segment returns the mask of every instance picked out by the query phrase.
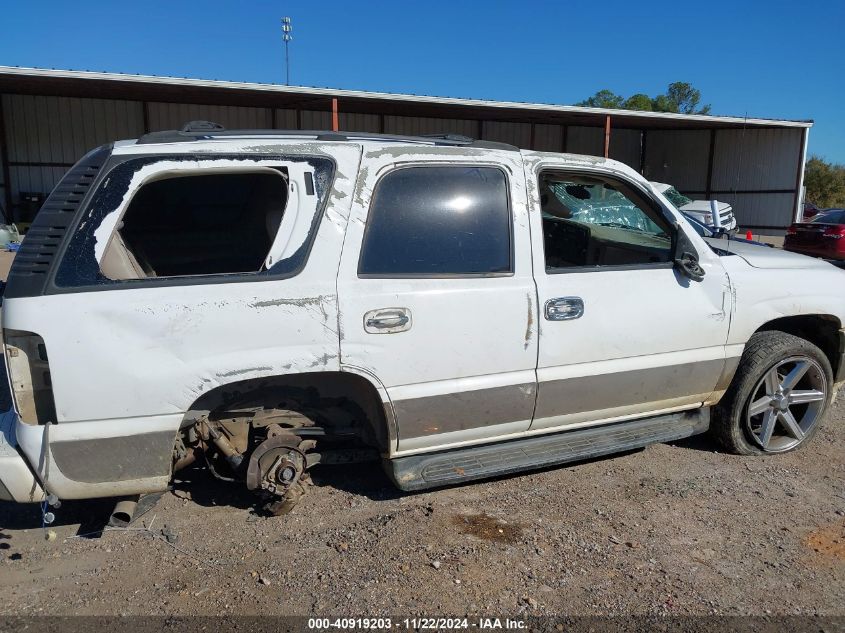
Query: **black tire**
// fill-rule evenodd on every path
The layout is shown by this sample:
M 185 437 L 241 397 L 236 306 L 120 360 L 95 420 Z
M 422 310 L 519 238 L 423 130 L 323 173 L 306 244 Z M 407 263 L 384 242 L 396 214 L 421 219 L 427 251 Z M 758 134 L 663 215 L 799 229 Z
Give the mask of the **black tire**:
M 727 451 L 742 455 L 759 455 L 790 451 L 806 444 L 817 433 L 833 395 L 833 377 L 830 362 L 822 351 L 807 340 L 779 331 L 766 331 L 754 333 L 745 348 L 736 373 L 728 389 L 718 404 L 712 408 L 711 434 Z M 746 413 L 751 399 L 764 376 L 781 362 L 794 357 L 810 358 L 821 369 L 826 387 L 826 398 L 820 403 L 821 409 L 811 427 L 797 445 L 777 450 L 764 450 L 751 432 L 746 421 Z

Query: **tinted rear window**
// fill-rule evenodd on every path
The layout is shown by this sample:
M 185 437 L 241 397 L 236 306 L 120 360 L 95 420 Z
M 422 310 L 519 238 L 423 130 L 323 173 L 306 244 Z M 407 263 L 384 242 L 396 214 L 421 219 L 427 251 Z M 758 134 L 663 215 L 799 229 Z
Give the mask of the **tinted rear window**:
M 845 211 L 835 211 L 831 212 L 824 212 L 812 220 L 813 223 L 817 223 L 840 224 L 845 223 Z
M 512 272 L 510 215 L 506 176 L 500 169 L 488 167 L 450 166 L 400 168 L 388 174 L 377 185 L 369 213 L 359 266 L 359 275 L 464 275 Z

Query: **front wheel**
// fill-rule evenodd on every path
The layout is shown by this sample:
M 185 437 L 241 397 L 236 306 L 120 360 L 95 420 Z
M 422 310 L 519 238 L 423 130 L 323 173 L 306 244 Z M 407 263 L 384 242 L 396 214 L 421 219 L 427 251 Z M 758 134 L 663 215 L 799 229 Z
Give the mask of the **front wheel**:
M 831 366 L 827 358 L 819 348 L 806 340 L 778 331 L 767 331 L 754 334 L 747 345 L 732 383 L 720 402 L 713 410 L 712 434 L 730 452 L 747 455 L 781 453 L 796 449 L 808 441 L 817 431 L 831 399 L 833 379 Z

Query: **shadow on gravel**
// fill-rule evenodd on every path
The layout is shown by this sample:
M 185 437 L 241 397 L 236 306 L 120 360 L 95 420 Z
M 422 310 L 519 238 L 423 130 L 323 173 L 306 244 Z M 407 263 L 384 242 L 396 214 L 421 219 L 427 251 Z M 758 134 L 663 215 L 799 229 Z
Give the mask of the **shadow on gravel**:
M 49 527 L 57 527 L 78 525 L 77 536 L 101 531 L 108 521 L 110 514 L 114 507 L 115 501 L 110 499 L 94 499 L 81 501 L 64 501 L 60 508 L 51 510 L 55 516 L 55 520 Z M 0 502 L 0 528 L 4 531 L 14 531 L 38 528 L 42 527 L 42 521 L 40 504 L 19 504 L 8 502 Z
M 680 440 L 668 442 L 669 445 L 681 448 L 684 448 L 712 453 L 719 451 L 719 445 L 712 439 L 708 433 L 705 433 Z
M 206 507 L 227 506 L 242 509 L 255 509 L 259 504 L 257 495 L 249 491 L 242 482 L 228 482 L 217 480 L 205 466 L 195 465 L 177 473 L 174 481 L 173 490 L 179 497 L 188 498 L 199 505 Z M 374 500 L 387 500 L 400 498 L 404 494 L 392 485 L 377 463 L 368 463 L 337 466 L 317 466 L 310 471 L 311 477 L 316 487 L 331 487 Z
M 332 487 L 376 501 L 392 500 L 400 498 L 409 494 L 401 491 L 391 483 L 378 461 L 365 463 L 336 466 L 325 466 L 316 468 L 312 471 L 312 479 L 317 487 L 325 486 Z
M 246 489 L 245 485 L 241 482 L 232 482 L 222 481 L 215 478 L 206 466 L 197 464 L 176 472 L 173 482 L 173 491 L 179 498 L 187 498 L 204 507 L 229 506 L 240 509 L 250 509 L 256 505 L 256 496 Z

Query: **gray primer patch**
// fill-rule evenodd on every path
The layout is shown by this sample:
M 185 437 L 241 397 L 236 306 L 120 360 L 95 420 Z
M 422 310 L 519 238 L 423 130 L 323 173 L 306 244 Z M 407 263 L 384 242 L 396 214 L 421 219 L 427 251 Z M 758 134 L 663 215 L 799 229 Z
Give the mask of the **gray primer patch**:
M 50 451 L 56 465 L 64 476 L 72 480 L 85 483 L 98 483 L 142 479 L 165 476 L 170 474 L 175 433 L 168 431 L 120 437 L 58 442 L 50 443 Z

